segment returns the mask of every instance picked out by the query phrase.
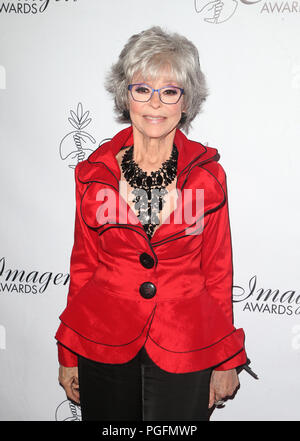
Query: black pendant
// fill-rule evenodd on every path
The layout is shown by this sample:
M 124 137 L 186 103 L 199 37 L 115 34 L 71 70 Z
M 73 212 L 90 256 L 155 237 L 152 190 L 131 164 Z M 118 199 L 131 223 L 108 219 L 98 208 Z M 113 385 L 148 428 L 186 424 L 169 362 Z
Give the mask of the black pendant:
M 165 188 L 177 177 L 177 169 L 178 151 L 175 145 L 174 145 L 169 159 L 164 162 L 159 170 L 153 172 L 149 175 L 141 169 L 133 159 L 133 145 L 128 149 L 123 156 L 121 164 L 122 169 L 125 179 L 134 190 L 132 193 L 136 196 L 133 200 L 135 208 L 138 212 L 138 217 L 144 228 L 150 240 L 152 236 L 156 225 L 159 225 L 159 213 L 163 208 L 165 201 L 163 197 L 169 192 Z

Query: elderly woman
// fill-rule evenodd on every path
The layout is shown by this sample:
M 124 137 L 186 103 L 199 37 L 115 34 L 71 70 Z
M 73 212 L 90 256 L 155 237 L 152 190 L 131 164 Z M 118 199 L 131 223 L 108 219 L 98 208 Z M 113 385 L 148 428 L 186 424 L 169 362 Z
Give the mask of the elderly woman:
M 196 47 L 182 35 L 167 33 L 157 26 L 130 37 L 107 79 L 107 89 L 113 95 L 119 120 L 130 125 L 95 151 L 75 168 L 76 194 L 76 211 L 74 241 L 70 269 L 70 283 L 67 306 L 60 317 L 61 323 L 56 335 L 60 365 L 59 380 L 68 397 L 81 405 L 83 420 L 142 420 L 146 421 L 209 420 L 209 408 L 233 395 L 239 384 L 236 368 L 246 363 L 243 330 L 234 328 L 232 310 L 232 255 L 225 172 L 219 163 L 218 151 L 187 138 L 180 129 L 187 132 L 208 94 Z

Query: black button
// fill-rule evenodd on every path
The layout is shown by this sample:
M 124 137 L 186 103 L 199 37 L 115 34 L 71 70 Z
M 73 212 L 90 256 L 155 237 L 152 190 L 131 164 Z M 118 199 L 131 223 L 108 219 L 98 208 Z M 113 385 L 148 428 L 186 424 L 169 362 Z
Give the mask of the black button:
M 139 289 L 141 296 L 146 299 L 150 299 L 154 297 L 156 293 L 156 286 L 151 282 L 146 282 L 142 283 Z
M 146 253 L 142 253 L 140 256 L 140 261 L 141 263 L 144 267 L 149 269 L 153 267 L 154 265 L 154 260 L 150 255 Z

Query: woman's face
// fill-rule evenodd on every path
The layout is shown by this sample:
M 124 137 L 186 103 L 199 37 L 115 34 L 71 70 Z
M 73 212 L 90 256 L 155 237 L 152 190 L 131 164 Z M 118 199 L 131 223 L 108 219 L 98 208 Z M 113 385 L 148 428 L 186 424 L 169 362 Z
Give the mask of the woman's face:
M 130 116 L 134 131 L 147 138 L 163 138 L 171 134 L 175 134 L 175 131 L 184 110 L 183 103 L 183 95 L 176 104 L 165 104 L 161 102 L 157 92 L 154 93 L 148 102 L 142 102 L 134 101 L 129 91 L 128 93 L 129 107 Z M 178 83 L 171 78 L 167 70 L 162 72 L 162 74 L 158 79 L 152 80 L 148 78 L 144 78 L 138 74 L 133 77 L 132 84 L 140 83 L 144 83 L 155 89 L 170 85 L 180 87 Z

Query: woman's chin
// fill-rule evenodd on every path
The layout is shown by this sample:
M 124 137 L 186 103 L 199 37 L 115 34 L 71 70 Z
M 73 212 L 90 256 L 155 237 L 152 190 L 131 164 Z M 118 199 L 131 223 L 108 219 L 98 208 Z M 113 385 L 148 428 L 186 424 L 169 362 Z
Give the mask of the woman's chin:
M 140 127 L 136 127 L 136 129 L 144 136 L 142 137 L 157 139 L 161 138 L 165 138 L 167 136 L 176 129 L 176 125 L 175 127 L 171 126 L 169 126 L 162 122 L 160 123 L 155 122 L 157 123 L 153 123 L 145 124 L 142 128 Z

